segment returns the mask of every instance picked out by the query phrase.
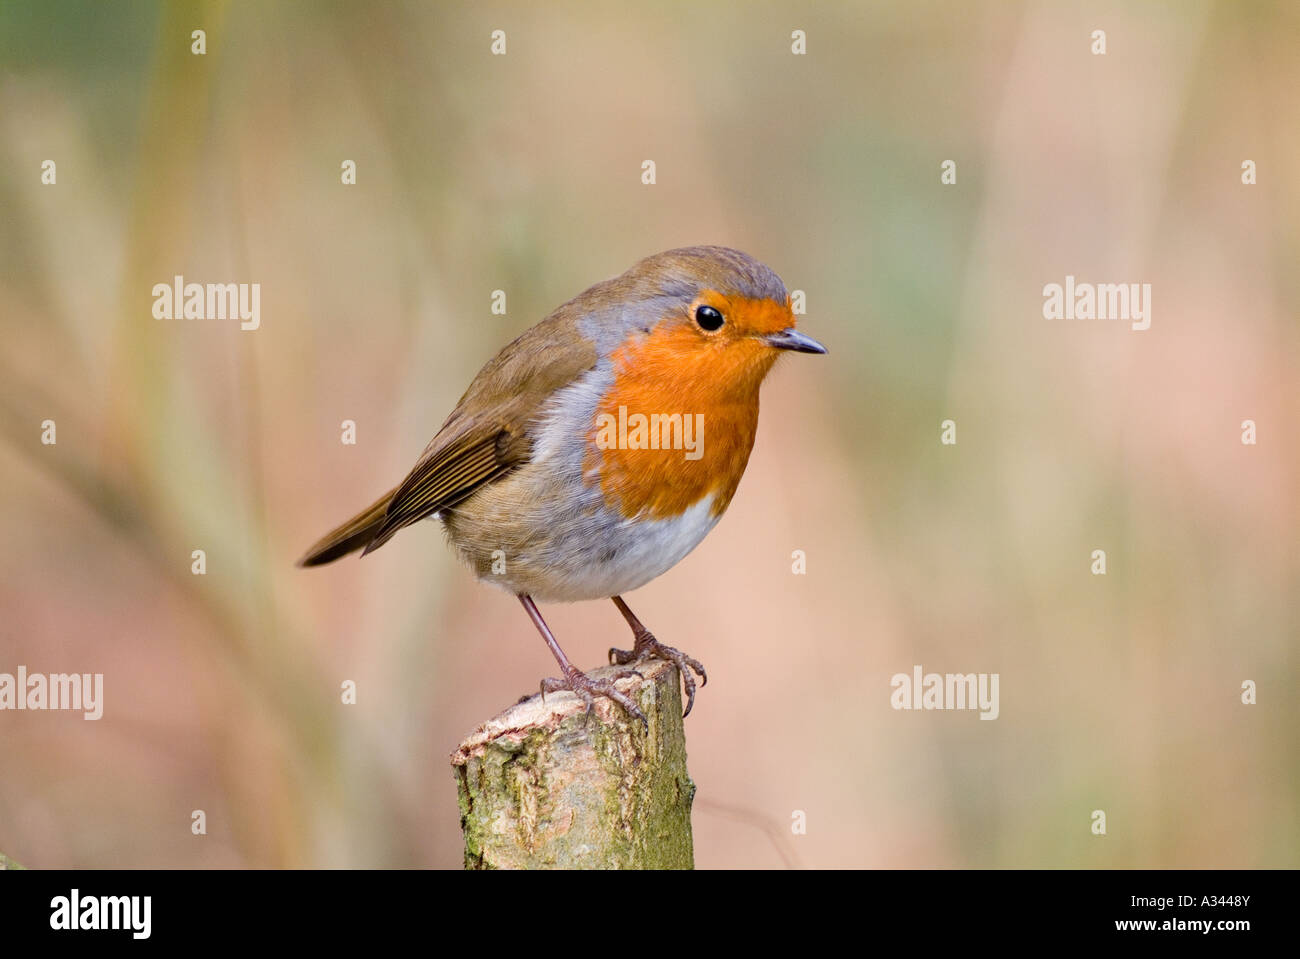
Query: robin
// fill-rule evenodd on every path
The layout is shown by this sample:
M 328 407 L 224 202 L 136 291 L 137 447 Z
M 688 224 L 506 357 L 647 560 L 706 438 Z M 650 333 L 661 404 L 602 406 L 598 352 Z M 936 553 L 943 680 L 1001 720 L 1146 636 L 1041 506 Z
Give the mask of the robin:
M 778 357 L 787 352 L 826 353 L 821 343 L 796 330 L 789 295 L 777 273 L 745 253 L 724 247 L 700 246 L 662 252 L 642 260 L 621 275 L 594 285 L 515 339 L 483 367 L 405 479 L 363 511 L 320 539 L 299 561 L 299 566 L 321 566 L 358 549 L 366 556 L 418 519 L 438 518 L 454 548 L 480 578 L 515 593 L 559 664 L 562 678 L 542 680 L 542 693 L 569 688 L 591 708 L 595 696 L 608 697 L 645 724 L 643 713 L 610 679 L 594 679 L 571 665 L 534 602 L 611 599 L 634 632 L 632 650 L 610 649 L 611 664 L 628 665 L 653 657 L 674 662 L 683 679 L 689 715 L 696 695 L 692 669 L 707 683 L 701 663 L 656 639 L 621 598 L 673 567 L 715 526 L 734 496 L 755 441 L 761 383 Z

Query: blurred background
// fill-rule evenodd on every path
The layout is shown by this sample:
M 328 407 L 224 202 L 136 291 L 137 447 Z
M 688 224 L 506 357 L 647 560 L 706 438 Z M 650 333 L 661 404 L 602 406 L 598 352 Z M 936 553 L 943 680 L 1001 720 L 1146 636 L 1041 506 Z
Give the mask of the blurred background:
M 292 566 L 304 547 L 404 476 L 481 364 L 558 304 L 652 252 L 700 242 L 736 246 L 765 261 L 808 298 L 800 326 L 830 346 L 830 356 L 784 361 L 767 381 L 757 447 L 728 516 L 691 556 L 628 601 L 658 637 L 701 658 L 712 677 L 687 725 L 700 867 L 1293 867 L 1300 865 L 1298 399 L 1298 9 L 1294 3 L 1009 3 L 381 4 L 21 2 L 0 6 L 0 672 L 104 672 L 104 719 L 67 712 L 0 712 L 0 850 L 31 867 L 459 867 L 461 844 L 449 754 L 463 736 L 555 670 L 519 604 L 460 567 L 433 523 L 408 529 L 375 555 L 309 571 Z M 1001 716 L 892 710 L 889 677 L 919 664 L 927 671 L 1000 673 Z M 1083 281 L 1152 284 L 1152 325 L 1043 319 L 1044 284 Z M 261 324 L 153 319 L 153 284 L 191 281 L 261 283 Z M 590 668 L 629 637 L 612 603 L 542 607 L 575 663 Z M 1258 683 L 1258 705 L 1241 705 L 1242 681 Z M 1092 810 L 1107 812 L 1107 836 L 1091 834 Z M 43 420 L 57 422 L 57 446 L 40 443 Z M 190 834 L 194 809 L 207 813 L 207 836 Z M 491 55 L 491 31 L 506 31 L 507 54 Z M 1242 161 L 1256 161 L 1258 185 L 1241 184 Z M 957 445 L 939 443 L 944 419 L 956 421 Z M 340 704 L 343 681 L 358 683 L 357 705 Z M 1244 419 L 1257 422 L 1258 445 L 1241 444 Z M 206 551 L 207 575 L 190 573 L 194 549 Z M 192 30 L 206 31 L 206 55 L 191 54 Z M 341 443 L 341 421 L 356 421 L 356 445 Z M 1107 575 L 1090 573 L 1097 548 L 1107 550 Z M 792 30 L 806 31 L 807 54 L 792 54 Z M 956 162 L 956 184 L 940 184 L 942 161 Z

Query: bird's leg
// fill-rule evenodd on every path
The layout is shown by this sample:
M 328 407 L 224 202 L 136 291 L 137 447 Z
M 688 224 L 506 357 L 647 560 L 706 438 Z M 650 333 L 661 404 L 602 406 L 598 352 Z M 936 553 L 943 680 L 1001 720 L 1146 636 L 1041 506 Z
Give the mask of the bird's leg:
M 554 637 L 530 596 L 519 593 L 519 599 L 558 662 L 563 679 L 542 679 L 541 691 L 544 698 L 546 692 L 571 690 L 586 704 L 588 715 L 592 711 L 595 696 L 605 696 L 620 705 L 630 716 L 641 721 L 648 732 L 648 722 L 644 714 L 630 697 L 616 688 L 613 680 L 592 678 L 572 665 Z M 642 675 L 634 669 L 620 671 L 615 679 Z
M 661 644 L 637 618 L 620 596 L 613 596 L 612 600 L 633 630 L 635 647 L 630 651 L 613 648 L 609 650 L 610 663 L 620 665 L 655 658 L 672 662 L 679 670 L 687 695 L 687 702 L 683 718 L 689 715 L 694 703 L 696 685 L 691 669 L 701 676 L 701 685 L 707 685 L 707 675 L 701 663 L 674 648 Z

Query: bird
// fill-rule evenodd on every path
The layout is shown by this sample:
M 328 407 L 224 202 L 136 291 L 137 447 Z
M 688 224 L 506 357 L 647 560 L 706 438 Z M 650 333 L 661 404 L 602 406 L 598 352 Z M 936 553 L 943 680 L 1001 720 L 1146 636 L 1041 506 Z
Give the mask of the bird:
M 646 660 L 663 659 L 677 666 L 687 697 L 684 718 L 696 702 L 693 671 L 708 684 L 702 663 L 655 638 L 622 598 L 675 566 L 715 527 L 734 497 L 755 443 L 761 383 L 782 354 L 826 354 L 824 345 L 797 329 L 791 297 L 777 272 L 736 248 L 703 245 L 668 250 L 642 259 L 620 275 L 595 284 L 522 333 L 485 364 L 404 479 L 365 509 L 320 538 L 297 562 L 302 567 L 320 566 L 358 550 L 364 557 L 419 520 L 436 517 L 452 547 L 478 578 L 515 594 L 558 663 L 561 676 L 540 681 L 541 694 L 571 689 L 591 713 L 596 697 L 607 697 L 648 728 L 643 711 L 614 684 Z M 571 663 L 538 610 L 537 602 L 573 602 L 611 599 L 633 632 L 632 649 L 609 649 L 610 664 L 622 667 L 609 678 L 590 677 Z

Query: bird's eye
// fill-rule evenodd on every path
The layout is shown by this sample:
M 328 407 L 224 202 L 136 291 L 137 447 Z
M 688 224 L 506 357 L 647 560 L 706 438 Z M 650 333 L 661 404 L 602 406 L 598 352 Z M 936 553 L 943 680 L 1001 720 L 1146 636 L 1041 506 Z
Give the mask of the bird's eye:
M 716 308 L 702 304 L 695 310 L 695 319 L 699 326 L 706 331 L 712 332 L 717 330 L 724 324 L 724 317 Z

